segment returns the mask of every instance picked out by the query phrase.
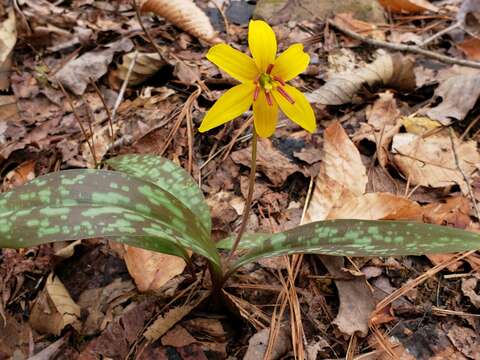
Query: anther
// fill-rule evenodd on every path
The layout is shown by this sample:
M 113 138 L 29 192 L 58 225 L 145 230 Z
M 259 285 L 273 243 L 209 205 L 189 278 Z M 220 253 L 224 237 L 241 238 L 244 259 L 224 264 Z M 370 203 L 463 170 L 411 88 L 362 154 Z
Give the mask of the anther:
M 286 84 L 284 80 L 277 76 L 274 76 L 273 79 L 277 81 L 283 86 L 287 85 Z
M 253 97 L 253 101 L 256 101 L 257 100 L 259 95 L 260 87 L 257 85 L 255 88 Z
M 295 102 L 295 100 L 289 95 L 285 89 L 278 85 L 277 90 L 289 103 L 294 104 Z
M 269 106 L 273 106 L 273 99 L 271 93 L 266 91 L 265 94 L 266 99 L 267 103 Z
M 266 73 L 269 74 L 270 74 L 273 69 L 274 65 L 275 64 L 269 64 L 266 70 Z

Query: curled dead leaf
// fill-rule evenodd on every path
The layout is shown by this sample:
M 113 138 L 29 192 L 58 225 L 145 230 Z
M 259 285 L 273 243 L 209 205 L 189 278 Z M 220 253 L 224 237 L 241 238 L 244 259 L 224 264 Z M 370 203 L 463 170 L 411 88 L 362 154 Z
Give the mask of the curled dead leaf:
M 438 8 L 429 2 L 425 0 L 379 0 L 380 4 L 385 8 L 392 12 L 396 13 L 400 13 L 404 12 L 409 13 L 418 13 L 426 11 L 438 12 Z
M 334 21 L 341 26 L 350 30 L 361 34 L 365 36 L 369 36 L 375 39 L 380 40 L 385 40 L 385 33 L 381 30 L 379 30 L 377 26 L 373 24 L 363 21 L 354 18 L 352 13 L 340 13 L 335 16 Z
M 38 332 L 56 335 L 60 335 L 63 328 L 68 325 L 76 323 L 80 317 L 81 309 L 72 299 L 68 291 L 58 277 L 51 273 L 47 279 L 45 287 L 41 294 L 37 298 L 33 306 L 29 321 L 32 327 Z
M 411 57 L 407 57 L 400 54 L 387 54 L 379 57 L 373 62 L 361 68 L 352 71 L 340 73 L 334 76 L 330 79 L 320 88 L 307 95 L 311 102 L 327 105 L 339 105 L 351 102 L 353 101 L 358 91 L 364 86 L 370 86 L 379 85 L 386 86 L 407 91 L 413 90 L 416 86 L 415 77 L 413 70 L 414 61 Z
M 194 36 L 211 43 L 217 43 L 221 41 L 218 37 L 206 14 L 191 0 L 146 0 L 141 6 L 141 10 L 144 12 L 152 12 L 164 18 L 175 25 Z
M 158 53 L 137 53 L 137 55 L 128 81 L 128 85 L 137 85 L 143 82 L 152 76 L 157 72 L 165 65 L 165 61 L 163 61 Z M 119 64 L 117 69 L 110 74 L 109 79 L 116 88 L 119 88 L 127 76 L 128 70 L 134 57 L 134 52 L 123 55 L 121 64 Z

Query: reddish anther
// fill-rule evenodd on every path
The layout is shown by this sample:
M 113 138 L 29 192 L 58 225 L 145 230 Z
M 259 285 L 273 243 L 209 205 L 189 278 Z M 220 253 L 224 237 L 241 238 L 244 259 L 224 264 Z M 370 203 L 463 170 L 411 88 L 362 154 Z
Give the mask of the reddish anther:
M 274 80 L 279 82 L 282 86 L 285 86 L 286 84 L 284 80 L 277 76 L 274 76 L 273 78 Z
M 266 70 L 266 73 L 269 74 L 270 74 L 273 69 L 274 65 L 275 64 L 269 64 Z
M 277 90 L 289 103 L 294 104 L 295 102 L 295 100 L 289 95 L 285 89 L 278 85 Z
M 257 100 L 259 95 L 260 87 L 257 85 L 255 88 L 253 97 L 253 101 L 256 101 Z
M 273 100 L 272 96 L 270 92 L 265 91 L 265 95 L 267 103 L 269 106 L 273 106 Z

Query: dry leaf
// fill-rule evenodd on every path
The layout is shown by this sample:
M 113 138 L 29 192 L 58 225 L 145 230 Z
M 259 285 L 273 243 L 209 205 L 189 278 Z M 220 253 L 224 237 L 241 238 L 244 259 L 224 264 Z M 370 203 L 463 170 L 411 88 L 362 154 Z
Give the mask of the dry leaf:
M 27 160 L 9 172 L 7 174 L 4 179 L 3 187 L 3 191 L 7 191 L 22 185 L 31 180 L 35 179 L 35 168 L 36 160 Z
M 479 333 L 471 329 L 466 327 L 462 327 L 456 324 L 452 323 L 447 332 L 447 336 L 453 344 L 457 350 L 470 359 L 479 360 L 480 358 L 480 337 Z
M 159 289 L 172 278 L 182 273 L 186 266 L 185 261 L 179 257 L 160 253 L 129 246 L 125 246 L 126 251 L 124 257 L 128 270 L 135 282 L 140 292 L 155 291 Z
M 371 87 L 377 84 L 407 91 L 414 89 L 416 85 L 413 69 L 414 61 L 411 57 L 406 57 L 399 54 L 390 55 L 390 53 L 379 57 L 373 62 L 363 67 L 350 72 L 345 72 L 337 74 L 330 79 L 320 88 L 307 95 L 311 102 L 327 105 L 340 105 L 353 101 L 356 94 L 362 87 L 367 85 Z
M 347 198 L 343 198 L 333 207 L 328 215 L 328 219 L 352 219 L 375 220 L 385 219 L 394 220 L 417 220 L 421 221 L 423 212 L 421 206 L 417 203 L 408 199 L 388 193 L 369 193 L 361 196 Z
M 436 89 L 435 94 L 436 97 L 441 97 L 442 101 L 440 104 L 433 108 L 424 111 L 422 112 L 432 119 L 437 120 L 445 126 L 451 124 L 453 120 L 463 120 L 467 114 L 474 106 L 480 95 L 480 72 L 474 72 L 476 73 L 462 74 L 448 78 Z M 459 100 L 459 93 L 462 97 L 460 102 Z
M 80 308 L 72 299 L 68 291 L 58 277 L 51 273 L 48 278 L 44 289 L 35 302 L 29 319 L 30 323 L 35 330 L 41 333 L 53 334 L 59 336 L 65 326 L 76 323 L 80 317 Z
M 194 36 L 211 43 L 216 43 L 221 41 L 218 37 L 211 24 L 209 19 L 203 11 L 191 0 L 146 0 L 141 7 L 142 12 L 152 12 L 166 19 L 173 24 Z
M 271 328 L 266 328 L 261 330 L 255 334 L 250 338 L 247 350 L 242 360 L 254 360 L 263 359 L 266 354 L 267 348 L 269 341 L 270 334 Z M 280 358 L 291 349 L 292 342 L 291 342 L 289 333 L 285 327 L 280 327 L 278 334 L 270 351 L 269 359 L 278 359 Z
M 399 169 L 410 182 L 412 186 L 416 185 L 436 187 L 444 187 L 458 184 L 465 195 L 468 191 L 468 187 L 464 180 L 462 173 L 458 170 L 454 155 L 449 135 L 441 134 L 434 135 L 424 138 L 415 134 L 405 133 L 395 135 L 393 139 L 392 150 L 394 154 L 394 162 Z M 477 150 L 476 141 L 471 141 L 463 142 L 456 138 L 454 141 L 456 152 L 458 156 L 459 165 L 467 177 L 470 177 L 480 164 L 480 156 Z
M 56 79 L 66 87 L 76 94 L 81 96 L 85 91 L 88 84 L 92 81 L 96 81 L 106 73 L 115 53 L 121 51 L 129 51 L 133 48 L 133 44 L 131 40 L 127 38 L 122 38 L 121 40 L 108 44 L 105 49 L 97 50 L 86 53 L 77 58 L 66 63 L 56 74 Z
M 401 124 L 404 126 L 408 133 L 412 133 L 414 134 L 421 135 L 432 130 L 440 127 L 442 125 L 437 121 L 433 120 L 427 117 L 413 116 L 409 116 L 401 118 Z
M 8 15 L 7 19 L 3 21 L 0 25 L 0 90 L 5 90 L 9 88 L 10 84 L 10 74 L 12 63 L 12 58 L 13 50 L 17 40 L 16 23 L 15 12 L 12 6 L 11 8 L 8 9 Z
M 128 81 L 128 85 L 137 85 L 143 82 L 152 76 L 157 72 L 165 65 L 165 61 L 161 59 L 159 54 L 155 52 L 156 53 L 138 53 L 129 78 Z M 118 89 L 126 78 L 130 65 L 134 57 L 134 52 L 131 52 L 122 56 L 122 62 L 115 71 L 114 70 L 109 77 L 109 79 Z
M 379 30 L 377 26 L 373 24 L 363 21 L 354 18 L 352 13 L 340 13 L 335 15 L 334 20 L 335 22 L 343 27 L 360 34 L 371 37 L 378 40 L 385 40 L 385 33 L 381 30 Z
M 480 61 L 480 38 L 475 37 L 471 37 L 467 39 L 466 39 L 462 42 L 458 44 L 456 44 L 457 48 L 464 52 L 467 58 L 471 60 L 478 61 Z
M 464 0 L 458 12 L 457 17 L 458 22 L 462 24 L 462 27 L 466 32 L 475 37 L 478 37 L 480 34 L 480 2 L 477 0 Z
M 367 119 L 367 123 L 361 123 L 359 131 L 353 136 L 353 141 L 358 142 L 361 140 L 366 139 L 375 143 L 377 148 L 376 152 L 379 162 L 382 167 L 386 166 L 388 162 L 389 148 L 393 136 L 398 133 L 400 126 L 399 121 L 400 113 L 393 95 L 391 92 L 380 93 L 378 99 L 373 106 L 368 108 L 366 113 Z
M 480 308 L 480 294 L 479 294 L 475 291 L 477 287 L 478 279 L 474 277 L 473 277 L 466 279 L 462 279 L 462 283 L 461 287 L 463 294 L 469 298 L 471 303 L 477 308 Z
M 205 291 L 199 291 L 199 297 L 193 301 L 189 303 L 172 309 L 162 316 L 163 315 L 159 315 L 155 321 L 145 331 L 143 335 L 148 341 L 153 342 L 163 335 L 178 322 L 186 316 L 197 306 L 204 300 L 209 296 L 209 292 Z
M 398 13 L 406 12 L 407 13 L 418 13 L 426 11 L 438 12 L 438 8 L 426 0 L 379 0 L 380 4 L 391 12 Z

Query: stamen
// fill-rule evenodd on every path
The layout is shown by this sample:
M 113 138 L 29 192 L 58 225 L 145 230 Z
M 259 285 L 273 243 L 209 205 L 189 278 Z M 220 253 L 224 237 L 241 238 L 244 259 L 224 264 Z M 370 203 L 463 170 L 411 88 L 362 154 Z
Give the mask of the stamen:
M 273 79 L 277 81 L 283 86 L 287 85 L 286 84 L 284 80 L 277 76 L 274 76 Z
M 253 101 L 256 101 L 258 99 L 260 88 L 261 87 L 257 85 L 255 88 L 253 97 Z
M 272 96 L 270 92 L 265 91 L 265 95 L 267 103 L 269 106 L 273 106 L 273 100 Z
M 269 74 L 270 74 L 273 69 L 274 65 L 275 64 L 269 64 L 266 70 L 266 73 Z
M 294 104 L 295 102 L 295 100 L 289 95 L 285 89 L 280 86 L 277 86 L 277 90 L 289 103 Z

